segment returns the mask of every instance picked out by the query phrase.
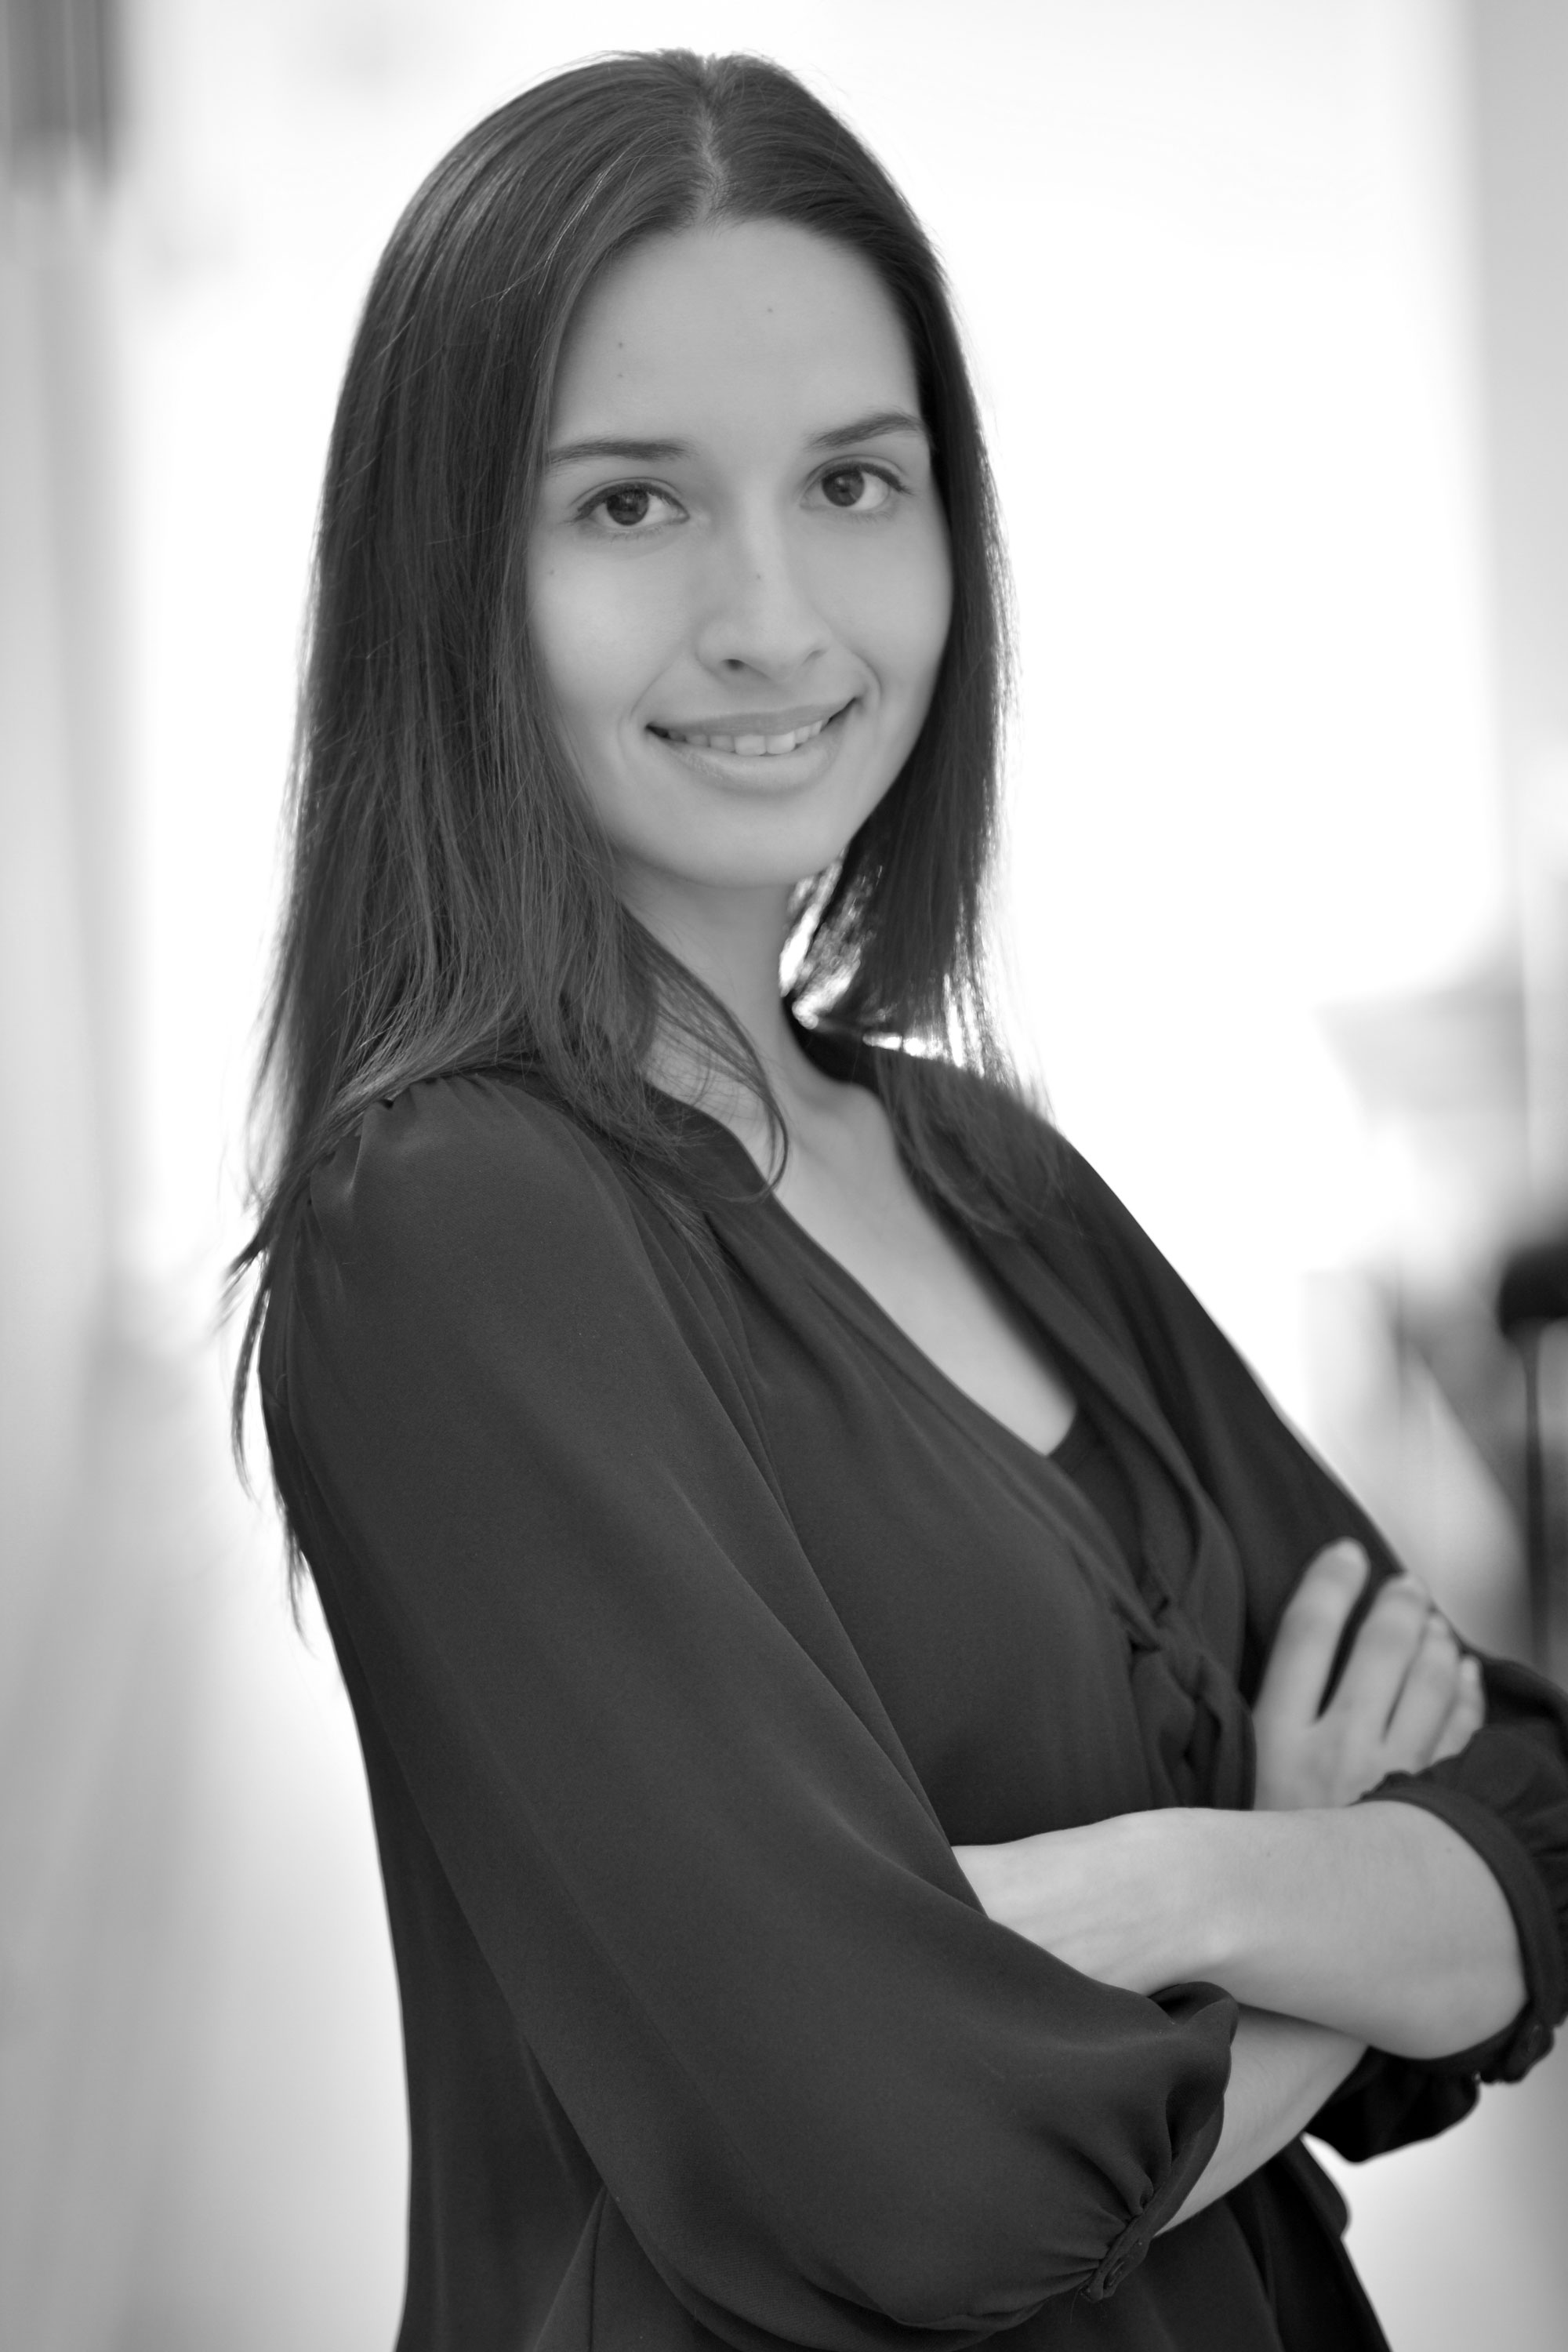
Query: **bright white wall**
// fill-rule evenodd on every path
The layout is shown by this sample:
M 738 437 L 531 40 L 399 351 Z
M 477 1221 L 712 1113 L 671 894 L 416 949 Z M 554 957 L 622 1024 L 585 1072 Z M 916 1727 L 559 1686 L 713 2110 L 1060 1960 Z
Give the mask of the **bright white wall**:
M 754 47 L 793 66 L 864 131 L 908 187 L 951 265 L 991 417 L 1019 586 L 1024 665 L 1005 913 L 1016 1013 L 1060 1115 L 1299 1412 L 1311 1414 L 1300 1328 L 1304 1273 L 1353 1255 L 1362 1230 L 1362 1131 L 1310 1018 L 1319 1001 L 1422 983 L 1459 964 L 1497 925 L 1503 897 L 1484 651 L 1456 16 L 1447 0 L 576 0 L 568 16 L 498 0 L 142 0 L 132 58 L 140 118 L 130 226 L 138 784 L 146 926 L 145 1149 L 135 1251 L 150 1281 L 205 1314 L 220 1257 L 239 1235 L 235 1139 L 275 884 L 275 841 L 312 509 L 336 385 L 360 295 L 390 223 L 424 171 L 472 119 L 538 73 L 609 46 Z M 189 1670 L 201 1696 L 187 1768 L 202 1798 L 179 1832 L 183 1903 L 169 1914 L 187 1986 L 142 2243 L 135 2344 L 368 2352 L 390 2340 L 403 2192 L 394 2003 L 353 1738 L 329 1667 L 298 1650 L 277 1597 L 271 1531 L 232 1500 L 226 1556 L 197 1588 Z M 206 1358 L 199 1423 L 204 1486 L 219 1453 L 218 1365 Z

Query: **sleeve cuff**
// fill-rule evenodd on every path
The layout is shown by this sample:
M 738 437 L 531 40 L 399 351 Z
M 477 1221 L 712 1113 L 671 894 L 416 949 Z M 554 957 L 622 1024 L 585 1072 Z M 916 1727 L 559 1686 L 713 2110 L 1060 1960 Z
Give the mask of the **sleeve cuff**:
M 1568 1964 L 1564 1960 L 1559 1925 L 1551 1893 L 1527 1846 L 1496 1811 L 1461 1790 L 1426 1776 L 1394 1774 L 1370 1791 L 1360 1802 L 1395 1801 L 1416 1805 L 1445 1821 L 1475 1849 L 1494 1874 L 1509 1905 L 1518 1934 L 1526 1988 L 1526 2002 L 1512 2024 L 1492 2041 L 1443 2060 L 1437 2071 L 1471 2074 L 1489 2081 L 1518 2081 L 1552 2047 L 1553 2030 L 1568 2009 Z
M 1185 2143 L 1167 2174 L 1142 2209 L 1118 2235 L 1083 2290 L 1088 2301 L 1101 2301 L 1112 2294 L 1144 2257 L 1152 2240 L 1178 2210 L 1212 2158 L 1223 2128 L 1224 2103 L 1223 2095 Z M 1206 2005 L 1215 2001 L 1218 1988 L 1190 1985 L 1172 1988 L 1157 1996 L 1162 2007 L 1181 2006 L 1188 1996 L 1202 1995 Z M 1218 1996 L 1230 2010 L 1229 2028 L 1232 2040 L 1238 2013 L 1226 1996 Z

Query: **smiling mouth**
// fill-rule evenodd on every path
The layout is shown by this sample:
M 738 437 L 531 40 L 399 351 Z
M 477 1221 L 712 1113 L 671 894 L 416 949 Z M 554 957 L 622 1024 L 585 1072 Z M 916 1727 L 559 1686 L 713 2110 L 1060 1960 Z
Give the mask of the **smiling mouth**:
M 766 733 L 758 727 L 745 727 L 735 731 L 653 727 L 649 730 L 661 740 L 682 747 L 754 757 L 779 756 L 796 751 L 820 735 L 824 730 L 843 717 L 851 705 L 847 704 L 839 709 L 790 729 Z

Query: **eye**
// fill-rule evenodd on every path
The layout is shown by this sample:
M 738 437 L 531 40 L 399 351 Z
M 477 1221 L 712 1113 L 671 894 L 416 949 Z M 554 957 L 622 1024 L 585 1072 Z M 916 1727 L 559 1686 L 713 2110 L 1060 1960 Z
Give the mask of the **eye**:
M 650 523 L 657 525 L 680 515 L 681 510 L 669 495 L 646 483 L 616 484 L 598 492 L 579 510 L 581 520 L 607 528 L 613 535 L 625 536 L 638 532 Z
M 819 478 L 820 488 L 827 502 L 838 510 L 868 516 L 885 510 L 901 492 L 901 483 L 883 469 L 858 463 L 837 466 Z

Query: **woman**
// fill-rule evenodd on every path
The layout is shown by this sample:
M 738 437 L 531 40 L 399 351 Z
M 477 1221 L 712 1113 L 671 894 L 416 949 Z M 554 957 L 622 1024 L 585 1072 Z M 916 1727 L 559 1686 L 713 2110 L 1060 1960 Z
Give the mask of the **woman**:
M 610 59 L 553 79 L 483 122 L 438 168 L 393 235 L 351 357 L 328 467 L 300 765 L 295 871 L 269 1041 L 279 1145 L 255 1241 L 261 1391 L 292 1542 L 314 1575 L 360 1721 L 402 1987 L 413 2147 L 405 2349 L 934 2345 L 1321 2347 L 1380 2343 L 1301 2127 L 1361 2154 L 1441 2128 L 1542 2053 L 1564 2005 L 1568 1745 L 1557 1696 L 1518 1668 L 1476 1667 L 1103 1185 L 1016 1097 L 989 1041 L 977 949 L 1002 691 L 999 557 L 977 417 L 936 264 L 898 193 L 839 123 L 773 67 L 675 55 Z

